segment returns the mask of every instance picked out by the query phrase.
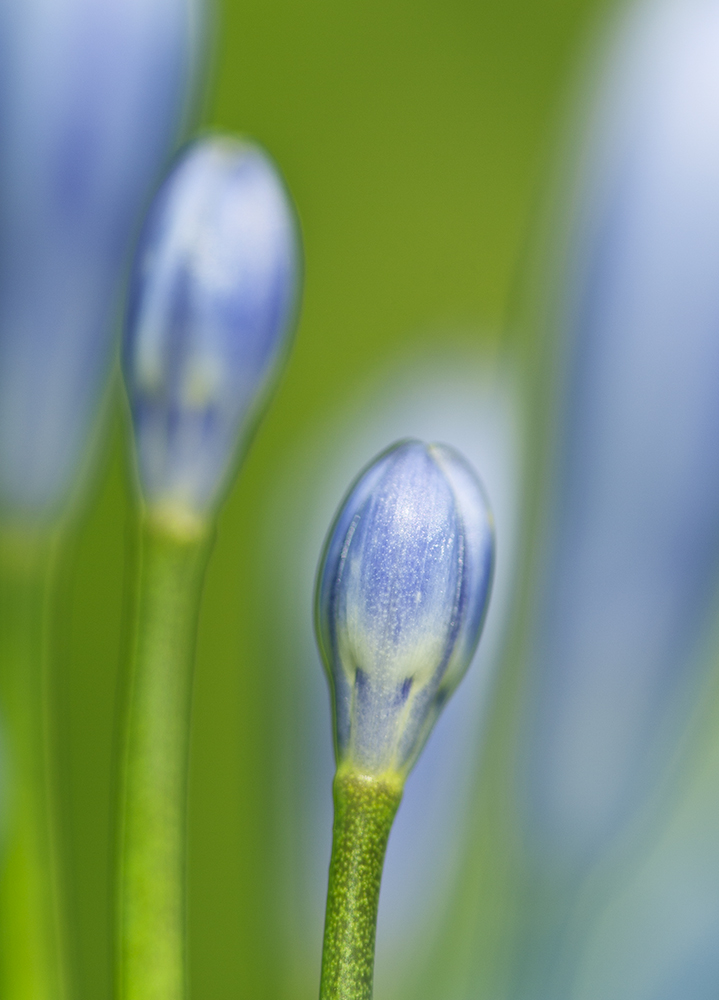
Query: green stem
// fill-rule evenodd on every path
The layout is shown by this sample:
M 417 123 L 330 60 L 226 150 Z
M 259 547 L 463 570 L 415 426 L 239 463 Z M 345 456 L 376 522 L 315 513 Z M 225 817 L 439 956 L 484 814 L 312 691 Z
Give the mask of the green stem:
M 323 949 L 320 1000 L 372 1000 L 375 940 L 381 878 L 389 833 L 402 796 L 402 787 L 399 781 L 344 772 L 339 769 L 334 782 L 334 800 L 335 812 Z
M 186 996 L 185 881 L 187 771 L 194 648 L 202 585 L 212 537 L 205 531 L 188 532 L 174 531 L 171 524 L 146 522 L 142 532 L 134 640 L 130 658 L 130 686 L 123 765 L 119 881 L 119 997 L 123 1000 L 181 1000 Z
M 0 534 L 0 698 L 2 717 L 3 769 L 7 775 L 7 800 L 3 802 L 2 872 L 0 876 L 0 995 L 5 1000 L 63 1000 L 66 994 L 56 835 L 57 814 L 53 804 L 55 779 L 49 711 L 49 640 L 53 622 L 58 546 L 58 538 L 51 534 L 26 534 L 3 530 Z

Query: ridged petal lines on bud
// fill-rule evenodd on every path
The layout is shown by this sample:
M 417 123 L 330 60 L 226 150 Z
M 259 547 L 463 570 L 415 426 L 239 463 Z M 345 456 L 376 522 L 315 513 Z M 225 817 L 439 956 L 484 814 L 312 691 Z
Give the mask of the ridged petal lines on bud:
M 241 449 L 245 446 L 275 373 L 286 354 L 296 310 L 299 281 L 299 245 L 294 214 L 287 193 L 273 165 L 258 148 L 233 139 L 214 136 L 193 143 L 181 157 L 153 202 L 138 251 L 131 289 L 131 303 L 124 354 L 124 370 L 134 421 L 141 489 L 147 505 L 204 517 L 215 505 Z
M 494 561 L 494 538 L 491 514 L 481 485 L 462 457 L 449 447 L 406 440 L 385 452 L 360 475 L 340 510 L 328 537 L 317 584 L 316 617 L 319 644 L 333 689 L 338 762 L 365 774 L 395 773 L 404 777 L 413 765 L 445 701 L 465 673 L 478 642 L 490 592 Z

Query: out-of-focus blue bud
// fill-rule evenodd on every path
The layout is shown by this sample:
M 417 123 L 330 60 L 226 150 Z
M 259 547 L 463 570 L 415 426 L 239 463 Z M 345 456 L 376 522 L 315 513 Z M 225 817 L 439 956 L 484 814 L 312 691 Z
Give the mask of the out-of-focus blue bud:
M 131 303 L 124 347 L 124 373 L 133 416 L 141 490 L 148 508 L 173 511 L 175 516 L 203 517 L 213 508 L 240 451 L 246 443 L 273 378 L 287 352 L 296 312 L 299 280 L 299 246 L 294 213 L 280 177 L 266 155 L 255 147 L 227 137 L 208 137 L 189 146 L 161 188 L 151 208 L 138 249 L 131 287 Z
M 37 521 L 55 517 L 64 508 L 81 471 L 109 372 L 121 291 L 131 243 L 150 194 L 186 115 L 201 44 L 202 0 L 8 0 L 0 5 L 0 379 L 0 504 L 6 517 Z
M 491 514 L 480 483 L 463 458 L 448 446 L 409 441 L 393 446 L 370 465 L 352 487 L 331 528 L 320 565 L 316 595 L 316 631 L 333 693 L 337 763 L 369 775 L 395 774 L 403 778 L 409 772 L 445 702 L 467 670 L 478 641 L 489 598 L 494 564 L 494 534 Z
M 528 753 L 532 792 L 531 833 L 562 867 L 591 861 L 644 799 L 661 763 L 673 755 L 681 714 L 714 610 L 719 571 L 719 223 L 719 5 L 713 0 L 644 0 L 625 17 L 607 63 L 580 178 L 561 321 L 566 372 L 552 529 L 537 591 L 536 627 L 528 644 L 534 687 Z

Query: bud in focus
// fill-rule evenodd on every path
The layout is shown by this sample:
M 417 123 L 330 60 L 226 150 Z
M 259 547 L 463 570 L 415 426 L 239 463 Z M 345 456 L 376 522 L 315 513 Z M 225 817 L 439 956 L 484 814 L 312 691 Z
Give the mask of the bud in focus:
M 333 691 L 337 764 L 367 775 L 408 774 L 447 699 L 467 670 L 477 645 L 489 599 L 493 571 L 495 547 L 491 512 L 479 481 L 464 459 L 450 447 L 407 441 L 391 447 L 361 474 L 342 506 L 329 534 L 320 568 L 316 597 L 317 638 Z

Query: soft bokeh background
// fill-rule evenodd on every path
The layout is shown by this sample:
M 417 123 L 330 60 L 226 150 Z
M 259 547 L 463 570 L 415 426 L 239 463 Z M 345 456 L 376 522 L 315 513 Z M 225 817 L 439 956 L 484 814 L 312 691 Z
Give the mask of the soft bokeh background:
M 315 996 L 319 958 L 315 903 L 303 896 L 308 828 L 302 800 L 314 789 L 326 817 L 330 793 L 306 769 L 295 731 L 307 726 L 317 755 L 329 754 L 330 728 L 319 665 L 308 642 L 311 586 L 306 553 L 322 530 L 317 504 L 331 508 L 360 464 L 400 432 L 449 435 L 459 399 L 469 399 L 476 373 L 477 406 L 467 412 L 488 456 L 507 435 L 517 449 L 494 475 L 508 492 L 518 489 L 521 409 L 512 411 L 513 378 L 501 356 L 509 345 L 520 372 L 532 346 L 512 322 L 514 294 L 537 204 L 550 169 L 567 89 L 587 37 L 606 7 L 604 0 L 413 0 L 334 4 L 320 0 L 225 0 L 218 8 L 216 53 L 205 122 L 254 137 L 275 156 L 298 206 L 305 244 L 306 284 L 300 329 L 288 370 L 224 510 L 209 571 L 199 637 L 191 769 L 190 912 L 191 971 L 194 996 L 271 998 Z M 66 643 L 58 686 L 69 874 L 81 997 L 108 997 L 111 986 L 111 898 L 112 764 L 121 631 L 134 532 L 132 493 L 125 454 L 125 414 L 118 392 L 112 449 L 80 535 L 67 597 Z M 468 736 L 465 793 L 469 801 L 480 739 L 478 731 Z M 445 892 L 434 930 L 452 926 L 452 899 Z M 444 393 L 448 368 L 462 372 L 460 396 Z M 498 435 L 480 438 L 482 413 L 493 413 Z M 327 475 L 341 464 L 325 494 L 313 487 L 312 475 Z M 422 973 L 431 995 L 446 997 L 439 961 L 435 985 Z M 377 1000 L 393 983 L 379 965 Z M 408 410 L 400 414 L 389 405 L 397 386 Z M 320 707 L 308 709 L 305 691 L 317 692 Z M 427 412 L 417 385 L 427 385 Z M 382 414 L 387 413 L 387 440 L 382 440 Z

